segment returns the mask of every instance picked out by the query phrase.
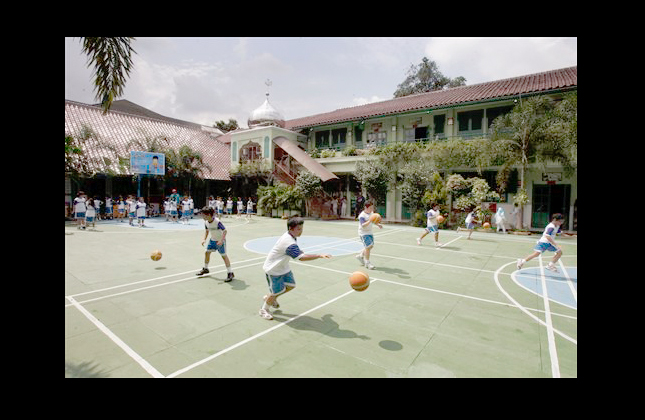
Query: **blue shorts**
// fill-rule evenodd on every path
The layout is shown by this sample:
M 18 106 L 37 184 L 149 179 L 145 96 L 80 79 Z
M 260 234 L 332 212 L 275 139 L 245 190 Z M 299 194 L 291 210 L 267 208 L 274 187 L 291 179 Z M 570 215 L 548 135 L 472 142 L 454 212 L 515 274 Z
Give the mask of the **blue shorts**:
M 217 245 L 217 241 L 213 240 L 210 240 L 207 246 L 206 252 L 210 252 L 217 251 L 221 254 L 219 255 L 225 256 L 226 254 L 226 241 L 224 240 L 222 244 L 223 245 Z
M 173 216 L 177 216 L 177 211 L 175 210 L 170 210 L 170 215 Z
M 85 218 L 85 212 L 76 212 L 75 215 L 76 218 Z
M 429 225 L 424 229 L 429 233 L 438 232 L 438 229 L 436 225 Z
M 94 223 L 94 217 L 92 216 L 87 216 L 85 217 L 86 223 Z
M 470 230 L 474 229 L 475 226 L 474 223 L 466 223 L 466 229 Z
M 267 281 L 271 294 L 276 295 L 282 293 L 286 290 L 287 285 L 292 288 L 296 287 L 295 280 L 293 274 L 290 270 L 289 272 L 283 275 L 276 276 L 270 275 L 265 273 Z
M 545 251 L 549 251 L 556 252 L 559 250 L 549 242 L 538 242 L 534 248 L 534 251 L 542 253 Z
M 374 245 L 374 240 L 373 235 L 369 234 L 370 235 L 361 235 L 360 237 L 363 244 L 365 248 L 366 248 L 370 247 Z

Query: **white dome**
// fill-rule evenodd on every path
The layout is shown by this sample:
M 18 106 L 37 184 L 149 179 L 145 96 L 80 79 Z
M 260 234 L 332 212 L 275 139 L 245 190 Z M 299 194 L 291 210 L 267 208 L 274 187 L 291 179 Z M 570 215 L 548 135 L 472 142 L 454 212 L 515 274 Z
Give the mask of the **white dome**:
M 285 122 L 283 115 L 272 106 L 269 102 L 267 93 L 267 97 L 262 105 L 253 111 L 251 113 L 247 121 L 249 128 L 261 126 L 278 126 L 284 128 Z

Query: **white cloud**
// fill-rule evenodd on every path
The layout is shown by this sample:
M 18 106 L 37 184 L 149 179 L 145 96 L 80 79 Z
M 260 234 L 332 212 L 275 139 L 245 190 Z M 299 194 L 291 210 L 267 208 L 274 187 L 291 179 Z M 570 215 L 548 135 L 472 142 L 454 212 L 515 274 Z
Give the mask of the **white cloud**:
M 468 84 L 472 84 L 501 79 L 576 65 L 577 61 L 577 38 L 463 38 L 431 38 L 428 42 L 425 49 L 426 56 L 435 61 L 443 74 L 452 78 L 459 76 L 465 76 Z

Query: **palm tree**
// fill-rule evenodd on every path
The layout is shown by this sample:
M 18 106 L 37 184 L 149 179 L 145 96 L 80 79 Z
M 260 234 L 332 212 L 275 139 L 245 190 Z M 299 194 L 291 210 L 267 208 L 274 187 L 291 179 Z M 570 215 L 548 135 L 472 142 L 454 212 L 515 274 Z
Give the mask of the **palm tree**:
M 189 195 L 191 194 L 192 178 L 203 178 L 205 170 L 213 170 L 210 166 L 203 161 L 203 157 L 201 153 L 193 149 L 189 146 L 183 145 L 177 151 L 173 149 L 168 149 L 166 156 L 166 176 L 183 177 L 187 177 L 189 181 Z
M 122 95 L 126 79 L 132 68 L 132 52 L 137 53 L 131 46 L 132 37 L 82 37 L 83 48 L 82 51 L 88 55 L 88 68 L 92 63 L 94 66 L 96 99 L 101 102 L 104 113 L 107 113 L 114 99 Z

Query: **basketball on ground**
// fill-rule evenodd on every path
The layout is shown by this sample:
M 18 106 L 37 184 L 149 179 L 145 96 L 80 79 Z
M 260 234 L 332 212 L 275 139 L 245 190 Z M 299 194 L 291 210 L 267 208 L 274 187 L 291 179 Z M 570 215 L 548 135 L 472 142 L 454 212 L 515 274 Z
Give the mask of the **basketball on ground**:
M 484 222 L 482 226 L 487 229 L 491 227 L 490 223 L 488 222 Z
M 369 276 L 365 273 L 361 271 L 357 271 L 352 273 L 349 278 L 349 282 L 352 288 L 357 291 L 362 291 L 366 290 L 369 286 Z

